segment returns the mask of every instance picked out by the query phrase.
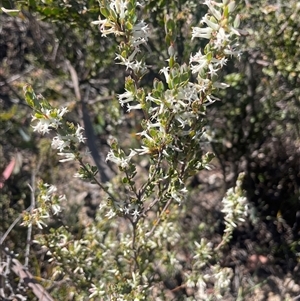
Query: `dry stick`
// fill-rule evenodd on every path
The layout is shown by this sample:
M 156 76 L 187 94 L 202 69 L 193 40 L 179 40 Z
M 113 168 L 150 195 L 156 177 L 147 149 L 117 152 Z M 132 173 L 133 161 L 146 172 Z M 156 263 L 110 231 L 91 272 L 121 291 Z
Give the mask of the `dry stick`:
M 42 286 L 38 283 L 36 281 L 34 277 L 27 269 L 27 268 L 22 265 L 17 259 L 13 258 L 12 261 L 13 264 L 12 269 L 14 273 L 20 277 L 28 287 L 30 287 L 35 295 L 38 299 L 40 301 L 54 301 L 54 300 Z
M 1 273 L 2 279 L 0 296 L 4 298 L 5 298 L 5 294 L 4 287 L 9 288 L 7 289 L 11 292 L 9 294 L 7 291 L 6 295 L 10 295 L 10 296 L 14 294 L 14 290 L 12 286 L 8 280 L 7 279 L 10 273 L 11 259 L 11 257 L 10 256 L 6 256 L 6 264 L 4 274 L 3 272 Z M 8 299 L 3 299 L 6 300 Z
M 0 86 L 4 85 L 8 87 L 11 92 L 17 97 L 19 101 L 18 104 L 23 105 L 27 107 L 30 107 L 25 103 L 24 103 L 23 99 L 18 93 L 6 79 L 3 75 L 0 74 L 0 79 L 1 79 L 4 81 L 0 83 Z M 8 101 L 11 103 L 13 103 L 10 99 L 9 97 Z
M 27 268 L 22 265 L 19 260 L 16 259 L 13 253 L 8 250 L 8 248 L 4 248 L 1 244 L 0 246 L 0 250 L 1 249 L 5 252 L 7 256 L 11 258 L 12 266 L 11 270 L 30 288 L 31 288 L 34 294 L 38 299 L 40 301 L 55 301 L 49 294 L 45 289 L 45 288 L 38 283 L 37 282 L 34 277 L 27 269 Z
M 151 232 L 146 233 L 146 237 L 147 237 L 151 236 L 154 231 L 159 223 L 161 219 L 162 215 L 167 209 L 171 203 L 172 202 L 172 198 L 170 199 L 169 199 L 162 211 L 160 215 L 155 223 L 153 227 L 150 231 Z
M 29 257 L 31 240 L 32 230 L 32 223 L 31 223 L 28 225 L 27 238 L 25 252 L 25 260 L 24 265 L 27 269 L 29 262 Z M 30 214 L 32 215 L 35 208 L 35 172 L 33 172 L 31 176 L 31 186 L 29 183 L 27 184 L 31 191 L 31 199 Z
M 0 241 L 0 246 L 1 246 L 8 235 L 14 227 L 20 220 L 22 217 L 22 212 L 14 221 L 10 226 L 8 229 L 1 238 Z M 25 211 L 25 212 L 30 211 L 31 207 L 30 205 Z

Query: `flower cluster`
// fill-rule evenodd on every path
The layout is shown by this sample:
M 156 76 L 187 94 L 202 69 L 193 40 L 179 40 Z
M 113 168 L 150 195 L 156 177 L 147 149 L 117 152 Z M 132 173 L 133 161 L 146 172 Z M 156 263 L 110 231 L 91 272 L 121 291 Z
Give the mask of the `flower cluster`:
M 116 145 L 108 154 L 107 160 L 115 163 L 125 173 L 127 178 L 126 183 L 131 183 L 132 175 L 129 180 L 130 168 L 133 172 L 132 158 L 136 155 L 147 155 L 165 160 L 169 167 L 164 168 L 158 164 L 155 168 L 149 169 L 149 179 L 166 185 L 164 196 L 161 200 L 167 202 L 170 198 L 181 204 L 186 197 L 185 179 L 192 173 L 208 167 L 209 162 L 213 157 L 211 153 L 202 154 L 201 144 L 206 142 L 205 115 L 207 105 L 217 100 L 213 93 L 216 89 L 229 87 L 224 83 L 217 82 L 217 75 L 227 62 L 228 49 L 232 46 L 233 37 L 239 34 L 237 29 L 238 23 L 238 17 L 231 19 L 236 5 L 231 1 L 223 1 L 223 4 L 208 0 L 204 3 L 209 7 L 209 13 L 204 16 L 201 22 L 206 28 L 193 28 L 192 38 L 205 38 L 210 41 L 204 51 L 199 50 L 195 55 L 191 55 L 189 65 L 176 63 L 175 51 L 169 51 L 169 65 L 161 69 L 160 73 L 164 75 L 166 86 L 163 82 L 155 80 L 152 91 L 147 93 L 143 88 L 138 88 L 137 82 L 146 70 L 143 61 L 136 59 L 140 51 L 139 46 L 148 42 L 148 27 L 143 21 L 137 22 L 133 15 L 131 1 L 115 1 L 110 8 L 105 1 L 100 1 L 100 9 L 106 19 L 101 21 L 100 30 L 105 34 L 104 25 L 106 21 L 114 24 L 114 28 L 118 28 L 114 35 L 120 35 L 120 30 L 125 38 L 119 47 L 119 52 L 116 58 L 122 64 L 133 71 L 134 76 L 127 77 L 125 83 L 125 92 L 117 96 L 122 107 L 126 106 L 128 111 L 141 109 L 147 117 L 141 124 L 143 130 L 136 135 L 140 138 L 141 146 L 131 150 L 128 155 Z M 139 192 L 130 184 L 128 188 L 137 198 L 140 210 L 143 210 L 144 193 L 148 184 L 144 184 Z M 128 207 L 121 207 L 115 206 L 109 213 L 110 218 L 120 211 L 124 214 Z M 166 26 L 167 33 L 176 27 L 170 19 Z M 191 73 L 197 75 L 196 82 L 191 81 Z
M 236 35 L 240 35 L 237 28 L 240 23 L 240 17 L 237 13 L 233 22 L 231 24 L 231 15 L 235 10 L 236 6 L 235 1 L 223 1 L 223 3 L 218 3 L 215 1 L 209 0 L 205 0 L 204 4 L 208 6 L 210 12 L 204 16 L 201 21 L 201 24 L 205 24 L 209 27 L 202 28 L 194 27 L 192 33 L 192 39 L 196 37 L 210 40 L 211 47 L 220 50 L 224 48 L 224 46 L 227 47 L 232 43 L 232 36 Z
M 68 109 L 65 107 L 61 109 L 48 109 L 41 107 L 41 108 L 40 112 L 35 114 L 35 116 L 33 116 L 32 121 L 38 120 L 38 121 L 35 126 L 33 126 L 34 131 L 36 131 L 42 134 L 49 133 L 49 132 L 51 128 L 56 129 L 61 125 L 61 121 L 63 118 L 64 114 L 68 112 Z
M 211 80 L 214 88 L 226 88 L 228 85 L 215 81 L 218 71 L 228 62 L 226 56 L 233 55 L 241 55 L 237 49 L 239 44 L 233 42 L 235 41 L 234 37 L 240 35 L 237 28 L 240 22 L 240 18 L 238 14 L 233 21 L 231 16 L 234 11 L 236 6 L 234 1 L 223 1 L 223 3 L 218 3 L 211 0 L 207 0 L 203 3 L 208 6 L 209 12 L 202 19 L 201 24 L 204 24 L 208 27 L 194 27 L 192 33 L 192 39 L 199 38 L 209 39 L 209 42 L 205 48 L 204 54 L 200 49 L 196 54 L 190 56 L 190 64 L 192 73 L 197 74 L 199 84 L 203 85 L 203 82 L 209 83 Z M 201 90 L 203 91 L 209 91 L 209 86 L 205 85 Z
M 222 211 L 224 215 L 226 229 L 225 227 L 225 233 L 231 233 L 235 227 L 236 228 L 239 223 L 244 222 L 248 212 L 248 207 L 247 200 L 242 189 L 242 180 L 245 174 L 241 173 L 238 178 L 235 187 L 229 189 L 226 194 L 222 201 L 223 207 Z
M 123 36 L 126 43 L 119 45 L 119 49 L 116 58 L 119 64 L 126 66 L 126 69 L 130 69 L 137 75 L 141 77 L 147 72 L 147 66 L 143 61 L 136 58 L 138 53 L 140 52 L 139 46 L 147 43 L 149 34 L 149 26 L 142 20 L 136 20 L 135 12 L 136 6 L 141 6 L 140 3 L 133 0 L 116 0 L 108 2 L 103 0 L 99 1 L 100 5 L 100 11 L 105 18 L 102 20 L 100 16 L 98 21 L 93 21 L 92 24 L 99 25 L 99 28 L 103 36 L 113 33 L 116 36 Z
M 128 1 L 118 0 L 114 0 L 109 3 L 104 3 L 104 7 L 102 7 L 102 14 L 107 18 L 103 19 L 102 20 L 100 15 L 98 21 L 93 21 L 92 24 L 97 25 L 99 25 L 100 31 L 101 31 L 103 36 L 105 36 L 112 33 L 118 36 L 119 35 L 123 35 L 124 33 L 122 29 L 127 12 L 127 7 Z M 120 24 L 119 24 L 115 21 L 119 20 Z
M 85 139 L 83 133 L 84 128 L 79 125 L 75 126 L 75 125 L 71 123 L 67 123 L 64 119 L 64 115 L 69 111 L 65 106 L 61 109 L 53 108 L 47 100 L 40 95 L 36 96 L 31 86 L 27 85 L 24 88 L 25 98 L 28 104 L 32 107 L 35 112 L 32 118 L 32 122 L 36 124 L 33 126 L 33 130 L 39 133 L 43 134 L 48 133 L 52 130 L 56 131 L 56 136 L 52 140 L 51 146 L 59 151 L 58 155 L 66 157 L 59 161 L 64 162 L 74 160 L 78 154 L 74 147 L 81 143 L 85 143 Z
M 56 215 L 61 212 L 61 208 L 60 203 L 67 198 L 63 195 L 58 196 L 56 193 L 58 189 L 54 185 L 50 185 L 46 183 L 40 182 L 38 186 L 39 191 L 39 195 L 36 201 L 35 207 L 31 208 L 30 212 L 24 212 L 22 225 L 27 226 L 34 224 L 36 224 L 39 228 L 43 229 L 43 226 L 48 227 L 44 220 L 50 218 L 50 213 Z
M 106 160 L 106 161 L 110 161 L 114 163 L 122 169 L 125 169 L 129 167 L 129 164 L 133 156 L 134 156 L 138 153 L 136 151 L 132 150 L 131 150 L 129 155 L 127 157 L 119 148 L 116 152 L 112 149 L 111 149 L 108 154 Z
M 231 45 L 235 35 L 239 35 L 237 28 L 239 24 L 239 16 L 232 20 L 231 16 L 235 9 L 235 1 L 223 1 L 223 4 L 208 0 L 203 3 L 209 7 L 209 13 L 203 17 L 201 24 L 208 26 L 203 28 L 193 27 L 192 38 L 205 38 L 210 40 L 204 51 L 200 50 L 195 54 L 191 55 L 189 65 L 176 65 L 174 53 L 170 52 L 169 66 L 162 68 L 161 72 L 164 76 L 168 87 L 167 91 L 162 83 L 157 80 L 154 84 L 154 89 L 145 96 L 145 92 L 141 89 L 137 89 L 135 84 L 129 76 L 126 80 L 125 93 L 118 95 L 121 106 L 127 105 L 127 110 L 141 109 L 147 112 L 148 118 L 143 124 L 144 130 L 138 134 L 142 139 L 143 145 L 135 150 L 139 155 L 161 153 L 170 157 L 170 152 L 186 154 L 185 147 L 190 148 L 192 144 L 183 142 L 185 136 L 187 140 L 193 140 L 193 145 L 201 144 L 205 138 L 205 131 L 203 125 L 206 105 L 218 100 L 212 93 L 217 89 L 228 88 L 227 84 L 217 81 L 218 72 L 226 65 L 228 59 L 226 55 L 238 54 L 230 51 L 238 45 Z M 140 50 L 134 46 L 133 52 L 126 55 L 124 51 L 117 55 L 117 59 L 128 68 L 132 69 L 138 75 L 142 61 L 133 63 L 133 59 Z M 147 42 L 147 26 L 142 21 L 136 30 L 129 31 L 133 40 Z M 197 82 L 190 82 L 190 73 L 197 75 Z M 129 42 L 130 47 L 135 43 Z

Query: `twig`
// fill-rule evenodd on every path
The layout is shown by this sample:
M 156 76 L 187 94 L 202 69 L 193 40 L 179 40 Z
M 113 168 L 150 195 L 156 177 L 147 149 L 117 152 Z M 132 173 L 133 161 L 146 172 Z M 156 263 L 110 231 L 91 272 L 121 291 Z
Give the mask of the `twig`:
M 114 196 L 110 193 L 108 188 L 104 186 L 105 185 L 98 181 L 98 180 L 94 175 L 93 178 L 93 179 L 98 186 L 115 202 L 117 202 L 117 201 Z M 80 159 L 78 160 L 81 165 L 84 169 L 85 171 L 90 172 L 88 168 L 86 166 L 82 159 Z
M 145 216 L 148 211 L 151 210 L 152 207 L 160 201 L 160 198 L 157 198 L 153 200 L 149 205 L 149 206 L 144 209 L 142 215 Z
M 170 199 L 169 199 L 162 211 L 160 215 L 154 225 L 150 231 L 151 232 L 146 233 L 146 237 L 147 237 L 151 236 L 154 231 L 159 223 L 163 214 L 167 209 L 171 203 L 172 202 L 172 198 Z
M 71 64 L 69 60 L 66 60 L 66 63 L 67 67 L 69 70 L 71 77 L 73 85 L 75 95 L 77 100 L 79 101 L 81 100 L 81 96 L 79 86 L 79 82 L 77 73 L 75 69 Z
M 13 264 L 12 269 L 14 273 L 20 277 L 27 286 L 31 288 L 34 294 L 38 299 L 40 301 L 54 301 L 54 300 L 48 293 L 40 284 L 36 282 L 33 275 L 15 258 L 13 258 L 12 261 Z
M 4 85 L 6 85 L 13 94 L 17 97 L 19 101 L 18 104 L 23 105 L 27 107 L 28 107 L 30 106 L 26 103 L 24 103 L 23 99 L 18 93 L 9 83 L 4 76 L 0 74 L 0 79 L 2 79 L 4 83 Z M 12 103 L 14 102 L 9 99 L 11 98 L 8 98 L 8 100 L 11 104 Z M 1 85 L 3 85 L 2 82 Z
M 25 260 L 24 265 L 26 268 L 28 267 L 29 259 L 30 248 L 32 231 L 32 224 L 30 224 L 28 225 L 27 238 L 25 252 Z M 31 191 L 31 206 L 30 210 L 31 216 L 33 213 L 34 208 L 35 210 L 35 172 L 33 172 L 31 176 L 31 185 L 29 184 L 27 184 Z
M 11 269 L 20 279 L 27 286 L 32 289 L 33 293 L 38 299 L 40 301 L 55 301 L 49 294 L 43 286 L 38 283 L 35 279 L 35 278 L 20 262 L 11 251 L 8 250 L 8 248 L 4 248 L 1 244 L 0 247 L 8 257 L 12 259 L 9 261 L 13 264 Z
M 148 182 L 144 183 L 142 187 L 141 188 L 140 187 L 139 194 L 141 198 L 142 196 L 145 192 L 148 186 L 153 182 L 154 178 L 157 173 L 159 168 L 162 161 L 162 156 L 163 148 L 162 148 L 159 154 L 159 155 L 155 168 L 155 170 L 151 176 L 147 181 Z
M 22 217 L 22 212 L 14 221 L 7 230 L 1 238 L 0 241 L 0 246 L 2 245 L 8 235 L 14 227 L 20 220 Z M 29 211 L 31 208 L 31 206 L 30 206 L 24 211 Z
M 5 78 L 4 75 L 1 74 L 0 77 L 4 81 L 0 82 L 0 86 L 4 86 L 19 79 L 20 78 L 35 69 L 35 67 L 30 67 L 22 73 L 18 74 L 12 76 L 8 79 Z

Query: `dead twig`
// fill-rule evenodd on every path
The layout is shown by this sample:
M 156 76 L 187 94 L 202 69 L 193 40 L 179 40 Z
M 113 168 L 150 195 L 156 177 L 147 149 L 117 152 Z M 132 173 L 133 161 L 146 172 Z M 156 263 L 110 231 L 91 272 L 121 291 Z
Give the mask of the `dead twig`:
M 31 288 L 34 294 L 38 299 L 40 301 L 54 301 L 54 300 L 42 286 L 38 283 L 36 281 L 31 273 L 15 258 L 13 258 L 12 261 L 12 270 L 15 274 L 19 276 L 27 286 Z
M 36 281 L 34 276 L 30 273 L 26 267 L 20 263 L 20 261 L 16 258 L 15 258 L 14 254 L 2 245 L 0 245 L 0 249 L 2 249 L 7 256 L 12 260 L 8 260 L 12 266 L 11 265 L 11 270 L 17 275 L 24 284 L 32 290 L 33 294 L 37 297 L 39 301 L 55 301 L 49 294 L 45 288 Z

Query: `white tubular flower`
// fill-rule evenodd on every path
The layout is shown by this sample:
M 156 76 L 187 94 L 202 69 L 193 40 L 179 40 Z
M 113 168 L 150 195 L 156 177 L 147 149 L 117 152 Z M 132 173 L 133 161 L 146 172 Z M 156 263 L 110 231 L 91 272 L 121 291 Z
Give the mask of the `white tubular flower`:
M 109 34 L 114 34 L 117 36 L 123 35 L 124 33 L 118 30 L 114 22 L 109 21 L 111 20 L 105 19 L 100 19 L 100 17 L 99 16 L 99 20 L 95 21 L 92 22 L 93 25 L 99 25 L 100 32 L 101 32 L 103 37 L 107 37 L 105 36 Z
M 207 13 L 202 19 L 200 23 L 202 24 L 205 23 L 212 29 L 216 31 L 220 28 L 220 25 L 216 23 L 215 23 L 208 19 L 209 15 Z
M 83 136 L 82 132 L 84 129 L 85 128 L 81 127 L 78 123 L 77 128 L 74 134 L 63 136 L 59 134 L 53 138 L 51 145 L 51 147 L 54 149 L 58 149 L 61 153 L 64 150 L 68 149 L 71 143 L 71 142 L 78 143 L 84 143 L 86 138 Z
M 119 100 L 120 105 L 123 107 L 125 103 L 128 103 L 133 101 L 134 100 L 134 96 L 133 93 L 127 90 L 124 91 L 127 91 L 122 94 L 117 95 L 117 96 Z
M 146 97 L 146 101 L 149 101 L 155 103 L 155 104 L 160 105 L 162 103 L 161 99 L 155 98 L 150 94 L 152 93 L 148 93 L 148 95 Z
M 133 52 L 132 52 L 128 58 L 129 61 L 132 61 L 136 55 L 136 54 L 140 52 L 140 49 L 137 47 L 136 47 Z
M 121 157 L 117 157 L 114 153 L 113 150 L 109 150 L 111 151 L 107 154 L 106 161 L 110 161 L 114 163 L 122 168 L 128 168 L 129 166 L 129 162 L 131 161 L 132 157 L 136 155 L 137 153 L 136 151 L 131 149 L 130 154 L 126 157 L 124 158 L 120 156 Z
M 151 142 L 154 142 L 155 144 L 155 140 L 150 136 L 149 135 L 147 131 L 145 130 L 141 132 L 136 134 L 136 135 L 140 135 L 142 137 L 146 137 L 144 138 Z
M 183 120 L 180 115 L 176 115 L 175 118 L 180 124 L 180 127 L 183 128 L 189 124 L 189 120 Z
M 63 107 L 62 109 L 57 109 L 56 112 L 57 116 L 61 119 L 65 114 L 65 113 L 69 112 L 68 111 L 67 107 Z
M 116 213 L 112 210 L 114 209 L 111 209 L 105 214 L 106 218 L 107 216 L 109 220 L 110 219 L 114 217 L 115 215 L 116 217 Z
M 223 57 L 219 59 L 216 58 L 212 58 L 211 62 L 214 63 L 215 66 L 218 67 L 223 68 L 221 67 L 225 66 L 228 60 L 227 58 Z
M 69 147 L 70 143 L 70 141 L 65 141 L 62 136 L 58 134 L 58 135 L 54 137 L 52 141 L 51 146 L 54 149 L 58 149 L 61 153 L 65 148 Z
M 140 215 L 140 210 L 139 212 L 138 208 L 135 208 L 132 212 L 131 214 L 133 218 L 134 223 L 138 218 Z
M 48 133 L 49 133 L 51 127 L 53 127 L 57 128 L 60 123 L 61 122 L 57 119 L 53 119 L 51 116 L 51 110 L 48 110 L 42 109 L 43 117 L 42 117 L 38 119 L 37 117 L 33 117 L 32 120 L 33 121 L 37 119 L 39 120 L 35 127 L 34 125 L 33 127 L 34 131 L 36 131 L 43 134 Z
M 144 146 L 143 146 L 139 149 L 135 149 L 136 152 L 140 155 L 150 154 L 151 152 L 149 148 Z
M 238 44 L 237 44 L 232 46 L 228 45 L 228 46 L 225 50 L 224 48 L 224 53 L 227 55 L 234 56 L 235 54 L 238 58 L 241 54 L 241 52 L 235 48 L 239 46 Z
M 163 67 L 160 71 L 159 73 L 163 73 L 167 83 L 169 83 L 169 77 L 170 79 L 169 72 L 169 67 Z M 150 96 L 149 94 L 148 96 Z
M 127 5 L 128 1 L 116 0 L 115 1 L 111 1 L 110 5 L 110 9 L 114 11 L 115 14 L 119 16 L 120 20 L 124 20 L 127 12 Z
M 63 116 L 69 110 L 65 107 L 61 109 L 55 109 L 53 110 L 41 108 L 41 114 L 39 114 L 38 118 L 37 115 L 32 117 L 32 121 L 37 120 L 38 120 L 38 122 L 34 127 L 33 125 L 33 130 L 38 132 L 44 134 L 49 132 L 51 128 L 57 129 L 60 124 L 61 124 L 61 120 Z
M 216 48 L 219 49 L 221 49 L 225 44 L 230 42 L 230 35 L 225 33 L 225 32 L 224 28 L 220 28 L 217 33 L 215 43 Z
M 225 83 L 218 82 L 214 82 L 213 85 L 214 88 L 225 89 L 229 87 L 231 86 Z
M 206 95 L 206 97 L 210 104 L 216 102 L 214 101 L 219 101 L 220 99 L 212 95 Z
M 128 167 L 128 163 L 126 159 L 124 158 L 116 157 L 113 151 L 111 149 L 110 152 L 107 154 L 106 161 L 110 161 L 123 168 L 124 168 Z
M 129 111 L 134 110 L 142 109 L 142 105 L 141 104 L 137 104 L 132 106 L 131 105 L 127 105 L 127 112 L 131 112 Z
M 208 79 L 203 79 L 198 77 L 198 83 L 193 85 L 198 89 L 199 92 L 204 92 L 208 89 L 210 84 L 210 80 Z
M 216 73 L 220 70 L 218 68 L 214 69 L 215 66 L 214 65 L 210 63 L 208 66 L 209 71 L 207 72 L 212 76 L 214 76 L 218 74 Z
M 207 5 L 210 11 L 215 18 L 219 21 L 221 20 L 222 16 L 220 12 L 213 6 L 216 5 L 216 2 L 209 0 L 207 0 L 203 3 L 206 5 Z
M 228 8 L 229 13 L 233 12 L 235 10 L 236 6 L 236 5 L 235 1 L 233 1 L 229 3 Z
M 58 153 L 59 156 L 65 156 L 65 158 L 58 161 L 60 162 L 64 162 L 71 161 L 75 160 L 76 156 L 75 158 L 75 154 L 71 153 L 67 153 L 61 152 L 63 153 Z
M 123 35 L 124 35 L 124 32 L 119 30 L 119 28 L 118 24 L 114 21 L 107 19 L 101 19 L 99 16 L 99 20 L 91 22 L 93 23 L 91 24 L 98 25 L 102 34 L 102 36 L 105 36 L 112 33 L 116 35 L 116 36 Z M 118 0 L 111 0 L 109 6 L 109 8 L 114 16 L 116 18 L 122 22 L 125 20 L 127 12 L 127 7 L 128 1 Z
M 126 70 L 131 69 L 136 73 L 141 73 L 143 74 L 147 72 L 147 66 L 143 63 L 140 61 L 134 60 L 136 61 L 131 61 L 130 59 L 122 57 L 120 54 L 117 54 L 115 60 L 119 60 L 120 61 L 118 64 L 126 66 Z M 131 54 L 130 58 L 132 56 Z M 134 53 L 136 53 L 135 51 Z
M 76 138 L 78 143 L 84 143 L 86 139 L 83 135 L 82 132 L 83 130 L 84 132 L 84 128 L 82 127 L 78 124 L 77 127 L 75 134 L 75 138 Z
M 134 25 L 132 30 L 132 34 L 130 42 L 131 42 L 132 46 L 136 47 L 142 44 L 146 44 L 148 40 L 149 32 L 148 34 L 149 29 L 148 25 L 143 21 L 140 21 L 140 22 Z
M 206 28 L 194 27 L 192 29 L 192 40 L 197 37 L 197 38 L 201 38 L 210 39 L 213 31 L 213 29 L 209 27 Z
M 28 226 L 35 224 L 41 229 L 44 227 L 48 227 L 44 220 L 49 218 L 51 210 L 54 215 L 55 215 L 61 212 L 60 202 L 67 198 L 63 195 L 59 196 L 56 194 L 57 190 L 56 186 L 45 183 L 39 183 L 39 193 L 38 197 L 36 201 L 36 207 L 29 213 L 25 213 L 24 220 L 21 225 Z
M 31 127 L 33 127 L 33 131 L 38 131 L 36 132 L 40 133 L 44 135 L 45 133 L 49 133 L 50 129 L 49 128 L 50 126 L 50 122 L 48 120 L 44 119 L 40 119 L 38 123 L 34 126 Z
M 200 73 L 205 70 L 205 69 L 208 65 L 208 61 L 206 55 L 203 55 L 200 49 L 193 57 L 191 54 L 190 61 L 190 62 L 192 73 Z M 191 63 L 197 63 L 193 65 Z

